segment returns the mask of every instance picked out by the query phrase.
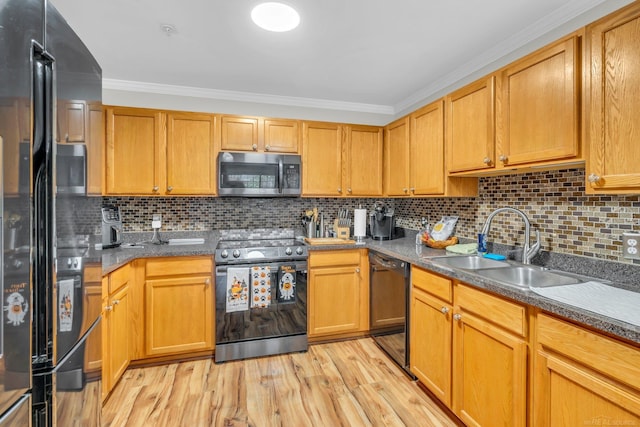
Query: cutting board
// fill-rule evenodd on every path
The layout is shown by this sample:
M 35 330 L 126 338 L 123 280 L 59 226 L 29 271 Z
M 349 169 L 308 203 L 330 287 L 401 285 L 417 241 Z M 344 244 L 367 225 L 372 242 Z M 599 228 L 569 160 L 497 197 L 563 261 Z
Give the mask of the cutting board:
M 310 245 L 330 245 L 351 244 L 355 244 L 355 241 L 350 239 L 334 238 L 305 238 L 304 240 Z

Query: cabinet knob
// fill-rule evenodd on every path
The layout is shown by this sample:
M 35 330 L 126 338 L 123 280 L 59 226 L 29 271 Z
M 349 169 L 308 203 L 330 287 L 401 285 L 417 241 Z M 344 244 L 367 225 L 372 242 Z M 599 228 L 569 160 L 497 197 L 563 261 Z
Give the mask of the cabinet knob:
M 114 305 L 118 305 L 120 302 L 120 300 L 113 300 L 112 303 Z
M 588 176 L 588 181 L 591 183 L 598 183 L 601 179 L 602 178 L 598 175 L 594 173 L 593 173 Z
M 270 145 L 266 145 L 265 148 L 266 151 L 269 151 L 270 149 Z
M 159 191 L 159 186 L 154 186 L 153 189 L 154 193 L 155 192 Z
M 65 142 L 69 142 L 69 134 L 65 134 Z
M 258 144 L 253 144 L 252 147 L 253 150 L 256 151 L 257 151 L 258 146 L 256 145 Z
M 348 193 L 352 193 L 352 189 L 350 188 L 348 188 L 347 191 Z
M 414 193 L 415 192 L 415 188 L 413 187 L 412 187 L 408 190 L 410 190 L 410 192 Z
M 342 193 L 342 189 L 340 188 L 338 188 L 337 191 L 338 193 Z
M 105 306 L 104 309 L 106 311 L 112 311 L 113 309 L 113 307 L 109 305 L 107 306 Z
M 491 159 L 489 157 L 485 157 L 483 160 L 483 163 L 487 164 L 485 165 L 490 165 L 491 163 Z
M 406 193 L 408 192 L 408 189 L 407 188 L 403 188 L 403 192 Z
M 447 314 L 449 312 L 449 308 L 447 307 L 442 307 L 440 311 L 442 312 L 440 313 Z
M 168 190 L 169 192 L 173 190 L 173 187 L 172 186 L 168 186 L 167 188 L 167 192 Z
M 499 160 L 503 163 L 507 163 L 508 159 L 508 157 L 507 156 L 503 154 L 504 155 L 500 155 Z
M 461 320 L 462 316 L 461 314 L 454 314 L 453 317 L 454 320 L 459 321 Z
M 205 280 L 205 285 L 208 285 L 206 286 L 210 285 L 211 280 L 208 278 L 206 279 Z
M 360 273 L 360 268 L 356 268 L 355 271 L 356 273 Z

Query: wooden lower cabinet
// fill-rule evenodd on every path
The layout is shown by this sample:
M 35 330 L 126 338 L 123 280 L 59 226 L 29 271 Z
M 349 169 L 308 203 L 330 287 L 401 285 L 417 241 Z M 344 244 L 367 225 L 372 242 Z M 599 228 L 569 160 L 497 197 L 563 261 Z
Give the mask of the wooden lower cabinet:
M 84 290 L 83 297 L 83 320 L 82 329 L 86 330 L 90 327 L 92 322 L 101 314 L 102 308 L 102 283 L 101 262 L 94 264 L 88 264 L 84 266 L 83 281 Z M 100 374 L 102 367 L 102 332 L 104 327 L 104 323 L 98 324 L 98 330 L 88 337 L 84 359 L 84 370 L 87 375 Z
M 525 307 L 492 295 L 414 266 L 412 272 L 411 317 L 410 343 L 411 353 L 411 369 L 418 379 L 460 418 L 466 424 L 472 426 L 525 426 L 527 418 L 527 320 Z
M 309 256 L 308 297 L 308 336 L 311 337 L 362 332 L 369 330 L 369 295 L 368 260 L 366 250 L 352 250 L 328 251 L 311 252 Z
M 632 425 L 640 425 L 640 352 L 638 348 L 588 330 L 542 313 L 537 318 L 536 328 L 537 346 L 535 357 L 534 403 L 533 416 L 531 425 L 539 426 Z
M 109 394 L 131 362 L 130 351 L 130 290 L 131 270 L 128 264 L 111 273 L 108 277 L 103 278 L 103 352 L 103 362 L 102 367 L 103 371 L 103 399 Z
M 146 261 L 146 280 L 144 286 L 145 352 L 146 356 L 161 356 L 192 351 L 213 349 L 213 318 L 212 261 L 211 257 L 173 257 Z

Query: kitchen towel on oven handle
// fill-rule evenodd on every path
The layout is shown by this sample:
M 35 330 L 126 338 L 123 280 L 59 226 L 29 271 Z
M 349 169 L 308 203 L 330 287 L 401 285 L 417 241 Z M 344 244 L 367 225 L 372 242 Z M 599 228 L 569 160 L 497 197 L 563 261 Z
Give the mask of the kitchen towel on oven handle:
M 296 284 L 296 272 L 295 265 L 282 265 L 278 272 L 278 286 L 277 299 L 279 303 L 291 303 L 295 302 L 296 298 L 295 288 Z
M 253 266 L 251 269 L 251 308 L 268 308 L 271 302 L 271 268 L 268 266 Z
M 249 307 L 248 300 L 249 268 L 230 268 L 227 269 L 226 298 L 226 312 L 246 311 Z

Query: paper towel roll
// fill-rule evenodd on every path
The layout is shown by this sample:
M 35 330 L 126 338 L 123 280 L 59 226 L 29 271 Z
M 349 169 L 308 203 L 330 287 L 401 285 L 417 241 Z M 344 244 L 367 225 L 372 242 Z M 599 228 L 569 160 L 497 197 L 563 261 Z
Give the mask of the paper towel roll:
M 367 209 L 354 209 L 354 237 L 366 237 L 366 227 Z

